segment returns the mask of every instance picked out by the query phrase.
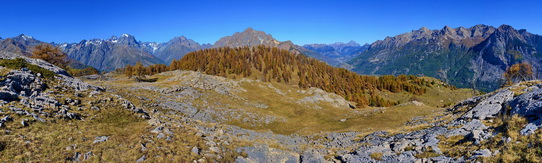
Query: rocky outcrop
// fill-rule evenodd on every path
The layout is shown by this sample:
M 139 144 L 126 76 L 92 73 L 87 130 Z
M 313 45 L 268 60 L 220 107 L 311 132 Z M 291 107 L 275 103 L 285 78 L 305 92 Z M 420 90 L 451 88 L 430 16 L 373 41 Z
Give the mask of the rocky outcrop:
M 47 78 L 39 73 L 33 72 L 27 68 L 21 68 L 21 70 L 11 70 L 3 77 L 5 80 L 0 81 L 0 101 L 17 103 L 20 106 L 24 106 L 25 110 L 11 105 L 10 110 L 17 115 L 32 117 L 35 121 L 44 122 L 48 122 L 50 118 L 54 118 L 70 120 L 82 120 L 83 116 L 73 110 L 75 109 L 82 110 L 81 99 L 85 94 L 89 94 L 91 98 L 104 91 L 104 89 L 84 82 L 76 78 L 69 76 L 66 71 L 56 66 L 42 60 L 30 58 L 7 52 L 0 51 L 0 59 L 8 59 L 21 58 L 30 64 L 36 65 L 57 75 L 52 78 Z M 119 97 L 117 105 L 121 106 L 138 114 L 144 118 L 148 118 L 148 114 L 130 102 Z M 110 102 L 114 99 L 108 98 L 106 99 L 97 99 L 99 102 L 90 102 L 88 108 L 99 107 L 94 105 L 99 104 L 103 105 L 107 102 Z M 67 98 L 63 100 L 64 98 L 58 99 L 68 92 L 75 92 L 73 96 L 78 99 Z M 28 126 L 32 123 L 28 120 L 24 120 L 20 123 L 24 126 Z M 58 92 L 62 92 L 60 95 Z
M 501 110 L 504 106 L 502 105 L 504 104 L 513 98 L 514 92 L 513 92 L 509 90 L 504 90 L 499 92 L 498 92 L 494 95 L 480 102 L 472 109 L 464 115 L 463 116 L 464 118 L 475 119 L 479 119 L 483 120 L 487 118 L 494 118 Z
M 39 59 L 36 59 L 23 56 L 13 53 L 4 51 L 0 51 L 0 59 L 9 59 L 22 58 L 27 62 L 31 64 L 36 65 L 40 67 L 53 72 L 57 74 L 57 76 L 56 76 L 59 80 L 61 82 L 65 85 L 66 85 L 79 91 L 82 90 L 103 90 L 102 88 L 88 84 L 78 79 L 72 77 L 63 69 L 52 64 Z M 25 80 L 26 81 L 31 80 L 34 78 L 25 79 L 21 78 L 21 80 Z M 27 77 L 32 76 L 34 76 L 34 74 L 26 74 Z M 35 74 L 35 76 L 40 76 L 40 74 Z M 25 84 L 23 83 L 17 83 L 20 84 Z
M 525 135 L 531 134 L 541 127 L 542 116 L 540 116 L 542 103 L 542 84 L 540 84 L 522 89 L 527 92 L 515 97 L 513 91 L 525 86 L 519 84 L 485 95 L 472 98 L 459 103 L 449 109 L 450 113 L 457 118 L 447 123 L 436 123 L 431 128 L 402 134 L 392 135 L 386 135 L 386 133 L 378 132 L 366 136 L 360 143 L 368 144 L 350 153 L 338 156 L 340 160 L 346 162 L 377 162 L 381 161 L 386 162 L 458 162 L 473 161 L 480 157 L 491 157 L 499 152 L 486 149 L 481 149 L 477 151 L 473 151 L 472 157 L 453 158 L 443 155 L 442 151 L 439 147 L 440 140 L 439 136 L 447 137 L 458 136 L 463 136 L 463 141 L 472 141 L 474 145 L 479 145 L 483 142 L 488 140 L 496 135 L 498 131 L 485 125 L 482 121 L 495 119 L 497 114 L 509 114 L 522 116 L 527 118 L 530 123 L 525 126 L 521 133 Z M 417 158 L 416 155 L 425 152 L 432 152 L 438 156 L 428 158 Z M 374 153 L 382 154 L 382 158 L 375 158 L 370 156 Z M 463 112 L 458 111 L 462 109 L 468 109 Z M 511 111 L 506 109 L 511 107 Z
M 266 146 L 257 146 L 253 147 L 243 147 L 238 149 L 238 152 L 242 152 L 247 153 L 248 158 L 241 157 L 237 157 L 236 162 L 239 163 L 246 163 L 261 162 L 259 163 L 268 162 L 270 163 L 275 162 L 300 162 L 300 155 L 296 153 L 282 150 L 278 149 L 270 148 Z

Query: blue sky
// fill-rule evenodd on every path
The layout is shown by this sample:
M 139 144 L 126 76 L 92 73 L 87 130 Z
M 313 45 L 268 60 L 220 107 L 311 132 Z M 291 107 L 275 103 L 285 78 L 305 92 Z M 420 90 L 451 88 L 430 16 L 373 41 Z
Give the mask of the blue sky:
M 512 25 L 515 29 L 526 29 L 531 33 L 542 34 L 542 3 L 534 0 L 528 1 L 521 0 L 511 1 L 498 0 L 494 1 L 462 0 L 449 1 L 435 0 L 419 0 L 415 1 L 399 0 L 348 1 L 330 0 L 295 1 L 275 0 L 270 1 L 246 0 L 210 1 L 200 0 L 178 1 L 142 0 L 117 1 L 109 0 L 47 0 L 33 1 L 11 0 L 2 2 L 0 9 L 0 38 L 12 37 L 22 33 L 29 35 L 46 42 L 78 42 L 83 39 L 104 38 L 125 33 L 132 34 L 139 40 L 146 41 L 165 42 L 176 36 L 185 36 L 201 43 L 213 43 L 221 37 L 242 31 L 248 27 L 264 31 L 272 35 L 280 41 L 290 40 L 297 44 L 346 42 L 352 40 L 361 43 L 370 43 L 386 37 L 408 32 L 423 26 L 433 29 L 440 29 L 446 25 L 453 27 L 469 27 L 478 24 L 497 26 L 504 24 Z

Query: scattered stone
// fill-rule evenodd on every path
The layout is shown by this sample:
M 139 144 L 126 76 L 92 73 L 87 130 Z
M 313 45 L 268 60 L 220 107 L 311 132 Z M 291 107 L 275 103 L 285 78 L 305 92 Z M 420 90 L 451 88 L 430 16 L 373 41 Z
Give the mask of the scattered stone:
M 143 156 L 139 158 L 136 162 L 138 163 L 142 162 L 146 160 L 146 155 L 143 155 Z
M 485 149 L 481 150 L 475 151 L 473 156 L 471 156 L 475 158 L 482 157 L 488 157 L 492 156 L 492 152 L 488 149 Z
M 83 155 L 83 160 L 86 160 L 90 159 L 91 156 L 92 158 L 93 154 L 91 151 L 88 152 Z
M 29 126 L 28 122 L 27 124 L 27 119 L 21 121 L 21 125 L 24 127 Z
M 1 120 L 0 118 L 0 122 L 8 122 L 13 120 L 11 117 L 6 115 L 7 116 L 4 116 Z
M 165 127 L 160 126 L 150 131 L 152 133 L 161 133 L 164 128 Z
M 99 111 L 101 109 L 97 106 L 92 106 L 91 108 L 92 110 L 96 110 Z
M 141 146 L 141 151 L 146 151 L 147 150 L 146 145 L 147 144 L 142 143 Z
M 196 147 L 193 147 L 191 150 L 192 153 L 196 155 L 199 155 L 200 153 L 200 149 Z
M 93 142 L 93 144 L 98 143 L 104 142 L 108 140 L 110 138 L 107 136 L 98 136 L 98 138 L 97 136 Z
M 210 146 L 209 151 L 216 153 L 219 153 L 220 151 L 221 150 L 217 147 L 211 147 Z
M 300 156 L 301 162 L 316 163 L 321 163 L 326 162 L 326 161 L 323 155 L 322 155 L 318 152 L 314 150 L 310 150 L 312 151 L 305 151 L 301 157 Z
M 66 158 L 67 161 L 80 162 L 81 160 L 80 161 L 81 153 L 77 152 L 75 152 L 74 155 L 75 156 L 69 157 Z
M 158 139 L 162 139 L 166 137 L 164 133 L 159 133 L 157 137 Z
M 0 100 L 9 101 L 14 101 L 19 99 L 17 94 L 12 92 L 0 90 Z
M 523 136 L 529 135 L 535 133 L 535 132 L 539 127 L 533 123 L 530 123 L 526 125 L 525 128 L 524 128 L 520 131 L 521 135 L 525 135 Z

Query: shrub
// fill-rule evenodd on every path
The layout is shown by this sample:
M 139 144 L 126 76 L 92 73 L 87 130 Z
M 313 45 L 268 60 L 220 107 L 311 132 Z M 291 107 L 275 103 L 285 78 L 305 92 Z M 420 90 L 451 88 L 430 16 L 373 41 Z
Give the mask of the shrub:
M 67 60 L 66 61 L 67 55 L 58 48 L 46 43 L 41 43 L 43 44 L 36 45 L 33 52 L 31 57 L 34 58 L 41 59 L 45 61 L 55 65 L 63 68 L 67 68 L 68 61 Z
M 78 69 L 70 68 L 68 69 L 68 73 L 73 76 L 81 76 L 97 74 L 101 73 L 95 68 L 93 67 L 88 67 L 83 69 Z

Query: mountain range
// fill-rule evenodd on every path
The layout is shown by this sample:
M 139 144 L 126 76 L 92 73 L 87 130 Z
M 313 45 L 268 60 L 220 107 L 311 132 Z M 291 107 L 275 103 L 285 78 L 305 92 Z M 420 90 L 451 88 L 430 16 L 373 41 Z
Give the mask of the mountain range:
M 164 43 L 148 42 L 138 41 L 134 36 L 127 34 L 122 34 L 120 37 L 114 36 L 108 39 L 97 39 L 83 40 L 78 43 L 71 43 L 53 44 L 61 48 L 70 57 L 82 63 L 96 68 L 103 71 L 111 71 L 125 66 L 128 64 L 133 65 L 139 61 L 144 65 L 163 64 L 169 64 L 173 60 L 179 60 L 186 54 L 193 51 L 210 48 L 225 47 L 233 47 L 264 45 L 288 50 L 297 54 L 302 54 L 322 60 L 334 66 L 339 66 L 345 63 L 348 59 L 352 58 L 352 54 L 365 48 L 354 42 L 329 44 L 333 52 L 328 51 L 324 48 L 318 48 L 318 46 L 329 46 L 325 44 L 314 44 L 303 46 L 297 45 L 290 41 L 277 41 L 273 36 L 262 31 L 257 31 L 251 28 L 248 28 L 241 32 L 237 32 L 230 36 L 223 37 L 213 44 L 201 44 L 184 36 L 176 37 Z M 28 56 L 31 54 L 32 47 L 43 42 L 35 39 L 33 37 L 22 34 L 15 37 L 4 39 L 0 39 L 0 50 L 12 52 Z
M 336 67 L 344 67 L 360 74 L 373 75 L 389 75 L 408 74 L 435 77 L 459 87 L 475 88 L 486 92 L 497 89 L 502 83 L 503 73 L 510 65 L 521 62 L 531 63 L 538 75 L 542 71 L 541 56 L 537 51 L 541 50 L 542 46 L 541 36 L 530 33 L 523 29 L 517 30 L 507 25 L 503 25 L 497 28 L 486 25 L 478 25 L 468 28 L 461 27 L 453 28 L 446 26 L 441 29 L 432 30 L 424 27 L 410 32 L 379 40 L 371 44 L 361 45 L 353 41 L 346 43 L 297 45 L 290 41 L 279 41 L 269 34 L 250 28 L 221 38 L 213 44 L 201 44 L 184 36 L 176 37 L 165 43 L 146 42 L 138 41 L 133 35 L 124 34 L 119 37 L 114 36 L 108 39 L 98 39 L 84 40 L 78 43 L 53 44 L 67 53 L 69 57 L 82 63 L 104 71 L 111 71 L 129 64 L 133 65 L 140 60 L 144 65 L 161 64 L 169 64 L 173 59 L 178 60 L 190 52 L 208 48 L 254 46 L 259 45 L 284 49 L 296 54 L 301 54 L 318 59 Z M 0 39 L 0 50 L 8 51 L 29 56 L 32 47 L 42 42 L 26 35 L 20 35 L 12 38 Z
M 447 26 L 439 30 L 432 30 L 425 28 L 377 41 L 370 45 L 367 51 L 360 53 L 348 63 L 353 67 L 353 71 L 363 74 L 384 75 L 410 74 L 436 77 L 459 87 L 472 87 L 484 91 L 493 91 L 502 85 L 503 72 L 514 63 L 526 62 L 532 65 L 538 75 L 542 70 L 542 56 L 538 53 L 542 48 L 542 36 L 530 33 L 523 29 L 517 30 L 507 25 L 503 25 L 497 28 L 485 25 L 477 25 L 469 28 L 452 28 Z

